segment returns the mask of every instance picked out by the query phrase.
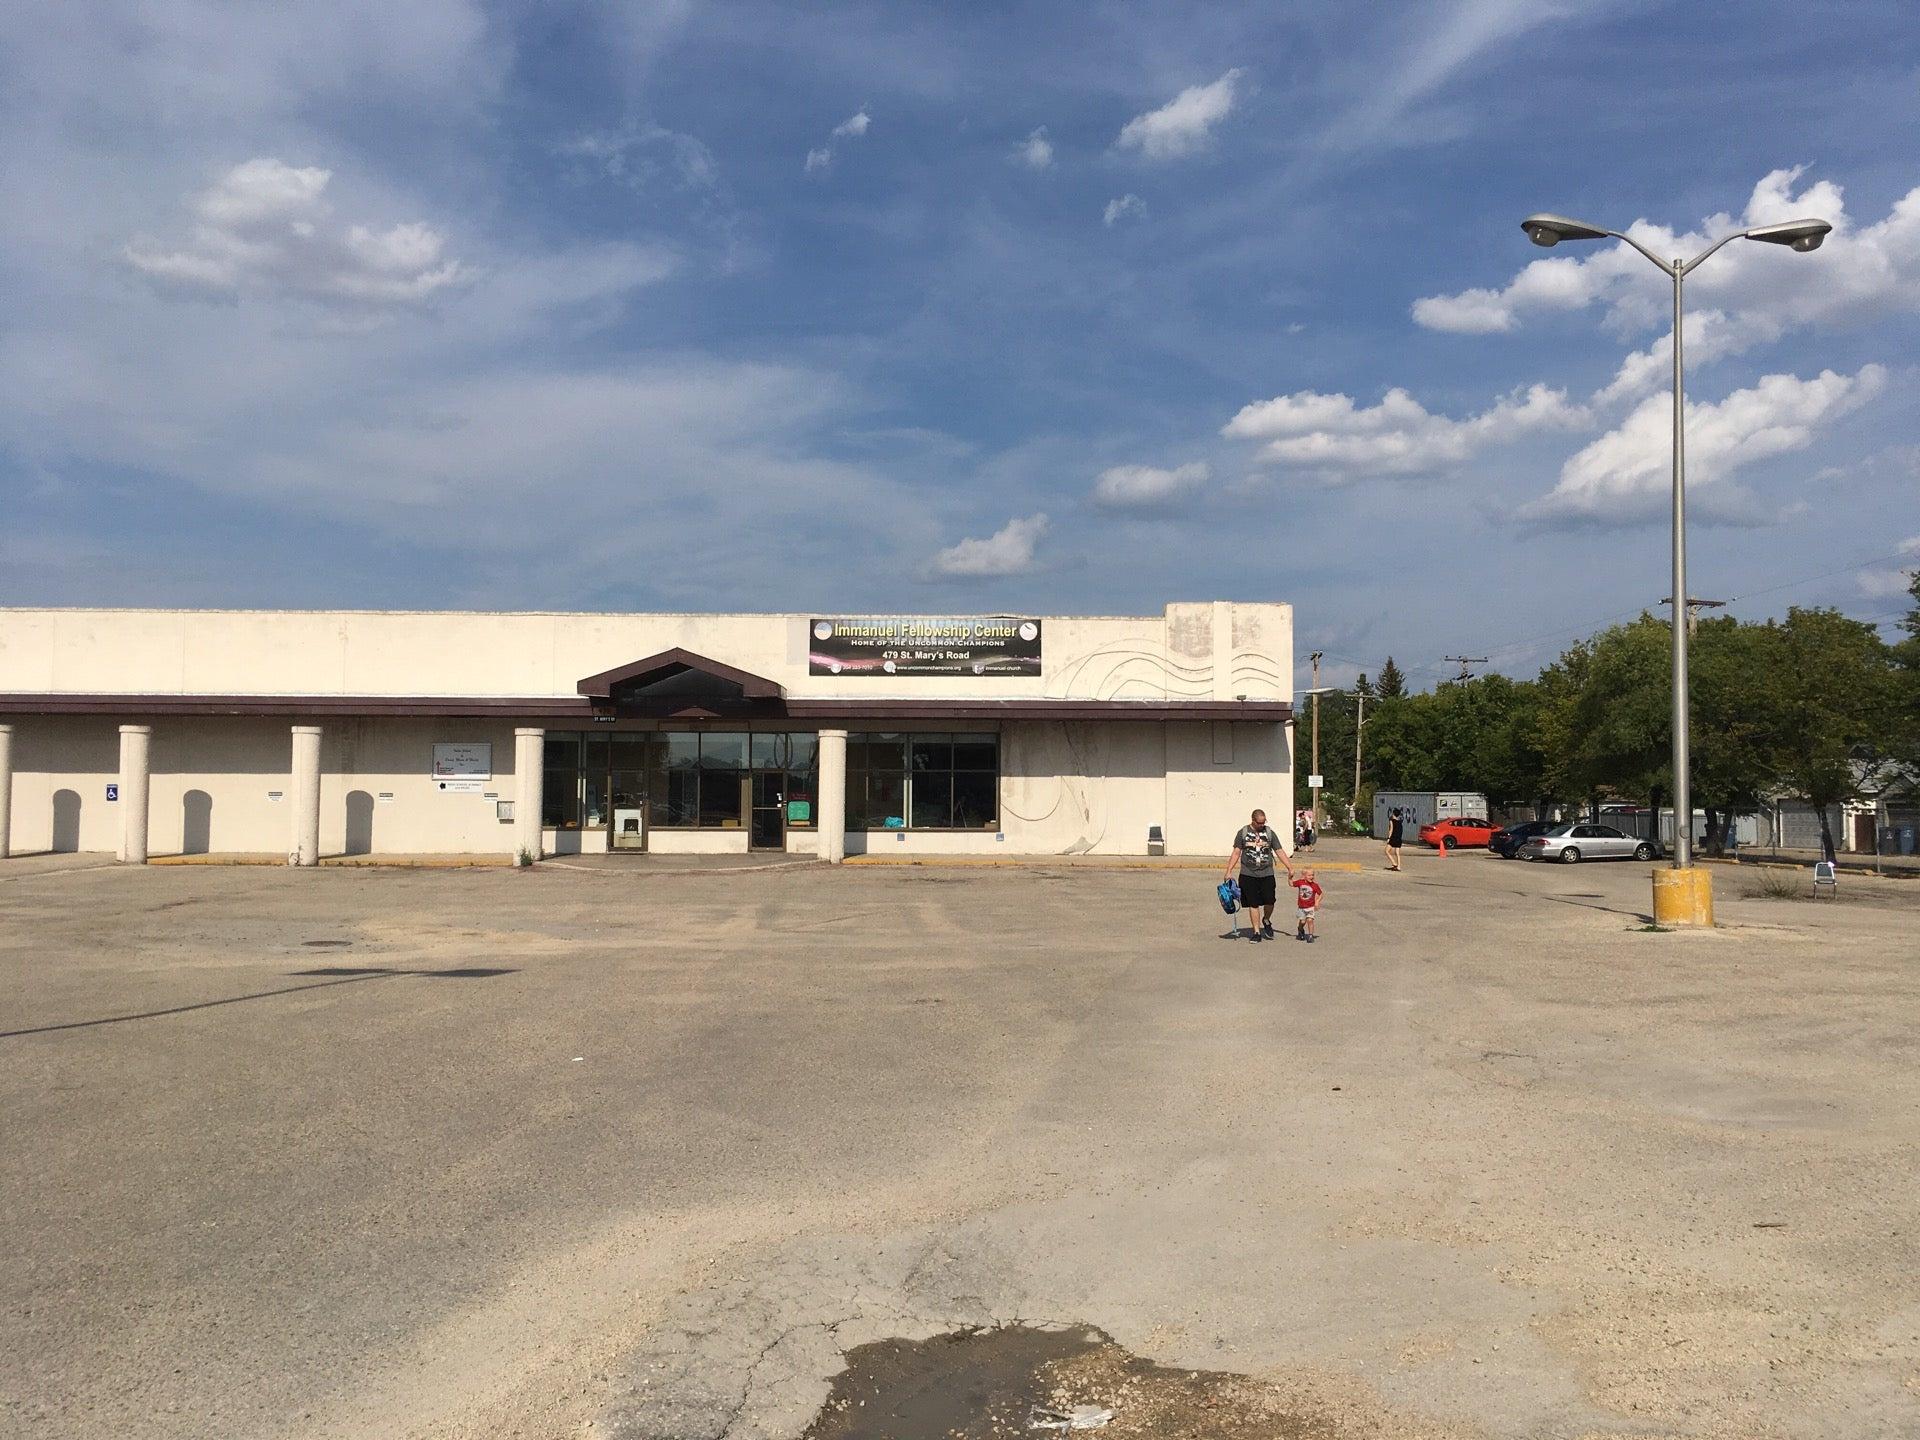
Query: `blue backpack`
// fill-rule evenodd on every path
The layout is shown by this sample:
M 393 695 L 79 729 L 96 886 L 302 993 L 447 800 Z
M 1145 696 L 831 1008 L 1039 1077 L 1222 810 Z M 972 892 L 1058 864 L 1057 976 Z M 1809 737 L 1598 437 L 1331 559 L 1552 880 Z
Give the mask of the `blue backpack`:
M 1224 911 L 1229 915 L 1235 914 L 1240 904 L 1240 891 L 1236 880 L 1229 879 L 1221 882 L 1217 888 L 1217 894 Z

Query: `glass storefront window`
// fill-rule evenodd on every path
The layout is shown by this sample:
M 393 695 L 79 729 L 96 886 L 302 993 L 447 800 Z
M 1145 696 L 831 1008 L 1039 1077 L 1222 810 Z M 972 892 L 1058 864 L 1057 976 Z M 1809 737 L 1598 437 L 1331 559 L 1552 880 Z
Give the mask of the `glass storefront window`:
M 747 767 L 747 735 L 739 733 L 706 733 L 699 736 L 700 762 L 703 769 L 739 771 Z
M 913 777 L 911 813 L 912 828 L 948 829 L 952 827 L 951 771 L 932 773 L 916 773 Z
M 742 771 L 733 770 L 703 769 L 700 779 L 699 825 L 703 827 L 724 828 L 739 828 L 742 816 L 742 794 L 744 775 Z
M 906 783 L 904 774 L 897 771 L 868 771 L 866 814 L 867 827 L 873 829 L 904 829 L 906 816 Z
M 998 825 L 999 736 L 995 733 L 864 734 L 849 737 L 847 820 L 849 829 L 995 829 Z
M 953 827 L 960 829 L 998 829 L 997 797 L 998 775 L 992 771 L 956 771 L 953 777 Z
M 576 744 L 569 764 L 555 764 L 553 754 L 549 750 L 543 776 L 542 826 L 563 830 L 579 829 L 580 811 L 578 748 Z
M 750 774 L 776 776 L 772 789 L 786 827 L 811 828 L 816 822 L 818 736 L 812 732 L 609 731 L 605 732 L 549 732 L 545 740 L 543 824 L 558 829 L 607 828 L 613 810 L 645 806 L 651 828 L 743 828 L 747 819 L 742 797 Z

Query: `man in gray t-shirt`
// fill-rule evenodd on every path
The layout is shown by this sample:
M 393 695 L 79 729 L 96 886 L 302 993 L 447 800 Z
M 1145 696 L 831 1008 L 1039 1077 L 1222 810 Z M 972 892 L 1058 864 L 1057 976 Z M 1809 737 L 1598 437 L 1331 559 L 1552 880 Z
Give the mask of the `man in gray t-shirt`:
M 1250 823 L 1237 829 L 1224 876 L 1230 879 L 1238 867 L 1241 902 L 1253 922 L 1252 939 L 1273 938 L 1272 917 L 1277 898 L 1276 857 L 1292 878 L 1293 868 L 1279 837 L 1267 824 L 1265 811 L 1257 809 L 1252 812 Z M 1263 912 L 1255 921 L 1253 913 L 1256 909 Z

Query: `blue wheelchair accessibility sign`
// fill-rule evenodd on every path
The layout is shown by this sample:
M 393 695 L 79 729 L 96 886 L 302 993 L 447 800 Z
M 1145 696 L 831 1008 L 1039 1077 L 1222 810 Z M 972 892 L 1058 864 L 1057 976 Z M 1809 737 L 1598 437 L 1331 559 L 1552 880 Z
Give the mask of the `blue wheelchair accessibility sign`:
M 105 786 L 106 792 L 106 800 L 110 802 L 116 802 L 119 797 L 119 788 L 118 784 L 110 783 Z

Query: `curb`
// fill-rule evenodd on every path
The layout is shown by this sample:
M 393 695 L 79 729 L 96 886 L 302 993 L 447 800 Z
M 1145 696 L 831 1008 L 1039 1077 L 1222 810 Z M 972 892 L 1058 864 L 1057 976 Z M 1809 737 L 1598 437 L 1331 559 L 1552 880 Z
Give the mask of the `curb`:
M 1083 870 L 1092 873 L 1107 871 L 1219 871 L 1219 863 L 1205 860 L 1162 862 L 1116 860 L 1090 864 L 1073 862 L 1066 857 L 1037 857 L 1009 858 L 949 856 L 892 857 L 886 856 L 849 856 L 842 862 L 846 867 L 1011 868 L 1047 868 Z M 1298 868 L 1312 868 L 1318 871 L 1359 873 L 1368 868 L 1356 861 L 1311 862 Z
M 259 854 L 209 854 L 194 855 L 149 856 L 148 866 L 201 866 L 303 868 L 368 868 L 441 869 L 508 868 L 512 866 L 512 857 L 473 856 L 469 857 L 407 857 L 337 856 L 320 858 L 316 867 L 292 867 L 284 857 Z

